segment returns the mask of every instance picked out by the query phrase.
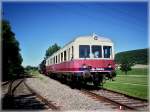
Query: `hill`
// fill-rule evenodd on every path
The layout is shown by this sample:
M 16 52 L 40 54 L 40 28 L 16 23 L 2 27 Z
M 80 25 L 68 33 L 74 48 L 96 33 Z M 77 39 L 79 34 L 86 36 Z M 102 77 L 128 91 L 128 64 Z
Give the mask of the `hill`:
M 140 49 L 128 51 L 122 52 L 117 53 L 115 56 L 115 60 L 117 64 L 120 64 L 122 60 L 129 60 L 129 61 L 134 63 L 137 64 L 148 64 L 148 48 L 144 48 L 146 49 Z

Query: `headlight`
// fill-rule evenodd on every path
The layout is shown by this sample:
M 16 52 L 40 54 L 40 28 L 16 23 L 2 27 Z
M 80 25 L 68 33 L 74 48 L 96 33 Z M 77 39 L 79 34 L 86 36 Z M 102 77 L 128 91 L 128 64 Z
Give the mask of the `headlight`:
M 96 69 L 94 68 L 90 69 L 93 71 Z
M 83 64 L 81 68 L 83 68 L 85 71 L 85 69 L 88 70 L 92 69 L 92 66 L 89 66 L 85 64 Z
M 83 63 L 82 68 L 87 68 L 88 67 L 85 63 L 84 65 Z
M 112 65 L 110 64 L 108 64 L 108 68 L 112 68 Z

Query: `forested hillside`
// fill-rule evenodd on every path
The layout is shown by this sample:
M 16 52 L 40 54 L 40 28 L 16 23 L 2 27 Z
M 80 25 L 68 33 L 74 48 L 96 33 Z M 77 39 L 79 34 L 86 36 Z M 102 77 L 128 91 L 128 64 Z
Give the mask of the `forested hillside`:
M 144 48 L 146 49 L 140 49 L 128 51 L 122 52 L 117 53 L 115 56 L 115 60 L 117 64 L 120 64 L 122 61 L 127 60 L 130 62 L 137 64 L 148 64 L 148 48 Z

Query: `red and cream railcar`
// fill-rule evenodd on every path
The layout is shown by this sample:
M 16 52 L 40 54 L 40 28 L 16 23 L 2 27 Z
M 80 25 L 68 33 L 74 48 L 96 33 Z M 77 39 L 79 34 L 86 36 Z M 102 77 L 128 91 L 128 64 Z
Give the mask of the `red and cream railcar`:
M 113 77 L 115 72 L 114 71 L 115 67 L 114 58 L 114 47 L 113 43 L 110 39 L 102 37 L 96 36 L 98 35 L 94 35 L 92 36 L 82 36 L 75 39 L 66 45 L 51 56 L 46 60 L 46 73 L 50 75 L 52 73 L 60 77 L 66 78 L 73 81 L 84 81 L 84 83 L 89 81 L 95 83 L 93 84 L 97 85 L 103 82 L 103 79 L 107 77 L 109 78 Z

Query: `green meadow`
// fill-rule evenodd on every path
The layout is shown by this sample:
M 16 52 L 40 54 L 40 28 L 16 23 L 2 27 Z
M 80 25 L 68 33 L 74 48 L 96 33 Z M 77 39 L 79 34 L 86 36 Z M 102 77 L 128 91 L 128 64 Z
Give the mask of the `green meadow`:
M 104 88 L 105 88 L 116 91 L 122 93 L 132 96 L 137 97 L 143 99 L 148 99 L 148 79 L 149 81 L 148 76 L 148 69 L 144 68 L 135 68 L 133 69 L 126 74 L 128 75 L 125 75 L 125 73 L 119 70 L 117 70 L 117 75 L 115 79 L 115 81 L 106 81 L 105 85 L 104 83 Z

